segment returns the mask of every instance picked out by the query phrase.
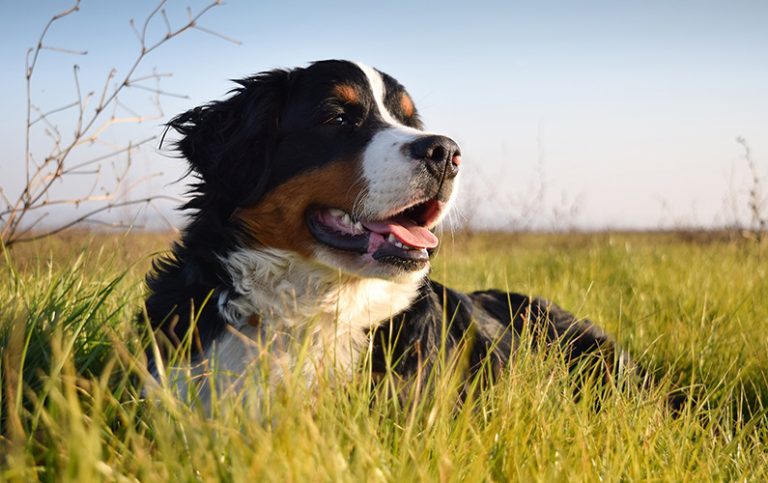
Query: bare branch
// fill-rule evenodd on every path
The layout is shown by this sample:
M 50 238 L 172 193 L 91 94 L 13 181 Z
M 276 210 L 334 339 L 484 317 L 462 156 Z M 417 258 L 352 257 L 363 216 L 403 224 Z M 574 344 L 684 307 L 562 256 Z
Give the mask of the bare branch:
M 139 89 L 166 96 L 179 98 L 184 99 L 189 99 L 189 96 L 181 94 L 173 93 L 153 88 L 131 83 L 132 84 L 126 84 L 127 87 Z
M 45 119 L 49 116 L 56 113 L 64 111 L 71 108 L 79 105 L 79 101 L 75 101 L 69 104 L 40 114 L 40 116 L 30 123 L 30 127 L 40 121 Z M 39 110 L 35 107 L 32 108 L 39 112 Z
M 161 0 L 155 9 L 149 14 L 144 23 L 141 34 L 141 41 L 143 47 L 146 41 L 146 34 L 148 26 L 152 19 L 162 8 L 165 4 L 167 0 Z
M 144 76 L 133 78 L 128 81 L 132 85 L 138 82 L 145 80 L 156 79 L 166 77 L 172 77 L 174 73 L 158 73 L 154 72 L 151 74 Z
M 40 50 L 49 50 L 57 52 L 75 55 L 87 55 L 89 51 L 78 51 L 70 49 L 63 48 L 50 46 L 44 46 L 40 45 Z
M 39 54 L 43 47 L 43 41 L 53 23 L 79 10 L 80 0 L 76 0 L 75 5 L 64 11 L 53 16 L 48 22 L 44 28 L 38 40 L 36 47 L 30 50 L 33 54 L 32 61 L 28 64 L 26 75 L 28 79 L 31 77 L 37 62 Z
M 105 105 L 105 101 L 110 82 L 112 81 L 117 72 L 115 68 L 112 68 L 109 73 L 105 81 L 104 88 L 98 104 L 96 108 L 96 115 L 100 114 L 103 109 Z
M 91 218 L 95 215 L 100 213 L 121 207 L 129 206 L 146 203 L 148 204 L 161 199 L 179 201 L 172 197 L 159 195 L 144 198 L 115 203 L 111 203 L 101 207 L 92 210 L 77 218 L 50 230 L 28 237 L 20 237 L 13 240 L 14 243 L 22 243 L 34 241 L 60 233 L 81 223 Z M 28 229 L 23 232 L 29 232 Z
M 146 183 L 148 180 L 162 176 L 163 173 L 152 173 L 138 179 L 132 183 L 124 187 L 124 193 L 128 193 L 132 191 L 136 188 Z
M 195 29 L 208 34 L 219 38 L 232 43 L 236 45 L 242 45 L 242 42 L 238 40 L 233 38 L 203 27 L 197 25 L 193 27 Z
M 143 59 L 150 53 L 168 41 L 193 27 L 196 21 L 211 9 L 220 4 L 220 2 L 214 2 L 205 7 L 197 14 L 192 17 L 189 23 L 171 32 L 151 46 L 147 47 L 146 40 L 146 30 L 150 21 L 157 13 L 161 7 L 165 4 L 165 0 L 163 0 L 150 14 L 144 23 L 140 36 L 141 44 L 141 48 L 140 53 L 122 80 L 112 92 L 100 105 L 102 109 L 112 102 L 126 86 L 130 85 L 130 80 Z M 98 117 L 99 109 L 97 115 L 93 116 L 83 129 L 83 133 L 87 132 L 93 125 Z
M 157 207 L 154 203 L 149 204 L 149 205 L 155 212 L 167 225 L 170 229 L 172 229 L 175 233 L 179 233 L 180 231 L 163 212 L 159 209 Z
M 133 116 L 129 117 L 111 117 L 95 130 L 92 134 L 87 137 L 82 136 L 75 145 L 76 146 L 82 144 L 95 142 L 102 134 L 105 131 L 115 124 L 128 123 L 141 123 L 151 118 L 142 116 L 141 116 Z
M 90 225 L 99 225 L 112 228 L 132 228 L 130 227 L 138 228 L 142 227 L 132 224 L 126 224 L 119 222 L 107 222 L 102 220 L 92 219 L 87 219 L 82 221 L 82 223 L 86 223 Z
M 763 237 L 768 231 L 768 213 L 766 209 L 762 191 L 763 185 L 757 164 L 752 155 L 752 151 L 747 141 L 744 137 L 740 136 L 736 138 L 736 142 L 741 145 L 744 152 L 742 158 L 746 161 L 751 179 L 751 184 L 748 193 L 748 205 L 752 219 L 752 224 L 755 230 L 755 236 L 757 241 L 761 241 Z
M 12 203 L 5 193 L 5 192 L 1 186 L 0 188 L 0 197 L 2 197 L 4 203 L 8 206 L 10 206 Z M 2 216 L 1 214 L 0 217 Z
M 79 69 L 79 65 L 74 65 L 73 68 L 74 77 L 77 95 L 78 115 L 77 123 L 75 131 L 75 137 L 77 138 L 81 135 L 81 131 L 84 112 L 85 107 L 83 102 L 78 74 Z
M 45 26 L 37 42 L 36 47 L 28 50 L 27 54 L 25 74 L 26 78 L 27 108 L 26 121 L 26 125 L 30 126 L 30 121 L 32 108 L 31 85 L 31 79 L 41 51 L 43 46 L 43 42 L 51 26 L 57 21 L 79 10 L 80 0 L 76 0 L 75 5 L 66 10 L 54 15 Z M 25 142 L 25 162 L 26 186 L 29 186 L 30 176 L 29 168 L 30 162 L 30 133 L 28 128 L 26 129 Z M 31 195 L 26 188 L 20 197 L 20 201 L 23 199 L 26 204 Z M 6 230 L 7 226 L 4 226 L 3 233 L 5 239 Z M 32 57 L 30 62 L 30 53 Z
M 36 123 L 41 121 L 45 124 L 47 128 L 54 132 L 58 133 L 58 127 L 48 120 L 48 113 L 43 114 L 38 107 L 33 105 L 32 110 L 40 114 L 36 120 L 31 123 L 30 127 Z M 58 109 L 58 111 L 65 110 L 63 109 L 74 107 L 79 105 L 78 101 L 75 101 L 71 104 L 62 109 Z
M 130 114 L 135 117 L 141 117 L 141 114 L 140 114 L 136 111 L 132 109 L 128 106 L 124 104 L 118 99 L 114 101 L 116 108 L 120 108 L 126 111 Z
M 138 41 L 141 43 L 142 39 L 141 35 L 137 29 L 133 18 L 129 19 L 129 24 L 132 30 L 136 36 Z
M 166 34 L 170 33 L 172 30 L 167 14 L 165 9 L 161 9 L 161 13 L 166 26 Z
M 31 232 L 34 228 L 36 226 L 48 216 L 50 214 L 47 212 L 45 213 L 44 213 L 35 220 L 29 226 L 19 233 L 19 236 L 22 236 L 27 233 Z
M 124 145 L 110 143 L 101 138 L 106 132 L 117 125 L 139 123 L 162 116 L 161 96 L 188 97 L 161 89 L 160 80 L 173 74 L 157 72 L 154 68 L 151 74 L 136 75 L 146 56 L 172 39 L 191 29 L 196 29 L 234 43 L 239 42 L 198 25 L 200 18 L 222 2 L 215 0 L 195 13 L 188 9 L 189 20 L 175 29 L 164 8 L 167 0 L 161 0 L 145 18 L 139 29 L 132 19 L 130 24 L 140 43 L 140 50 L 116 81 L 117 71 L 114 67 L 108 72 L 95 107 L 88 107 L 95 92 L 83 91 L 78 65 L 72 66 L 76 101 L 48 110 L 36 106 L 33 101 L 32 80 L 43 50 L 67 54 L 86 55 L 87 51 L 47 45 L 45 40 L 52 26 L 59 20 L 79 10 L 81 3 L 77 0 L 72 7 L 53 16 L 44 27 L 35 46 L 27 51 L 25 75 L 27 102 L 24 159 L 25 169 L 24 188 L 15 200 L 0 190 L 5 207 L 0 212 L 0 235 L 5 246 L 53 235 L 111 209 L 151 202 L 152 199 L 167 198 L 163 196 L 124 201 L 119 200 L 157 174 L 151 174 L 129 183 L 128 175 L 134 163 L 133 152 L 144 144 L 153 140 L 154 136 Z M 68 222 L 55 225 L 39 233 L 31 234 L 46 217 L 48 207 L 67 204 L 78 206 L 85 203 L 103 203 Z M 159 115 L 147 115 L 126 105 L 120 98 L 127 87 L 152 92 L 151 102 L 155 104 Z M 52 199 L 52 187 L 75 177 L 89 179 L 90 189 L 73 198 Z M 110 152 L 72 164 L 70 155 L 83 145 L 97 144 L 105 146 Z M 63 136 L 57 124 L 51 120 L 51 116 L 76 109 L 74 134 Z M 48 154 L 32 153 L 32 130 L 50 138 L 52 146 Z M 166 32 L 156 40 L 149 39 L 150 25 L 158 16 L 162 17 Z M 113 182 L 105 184 L 101 181 L 108 162 Z M 153 80 L 156 84 L 153 88 L 139 82 Z M 126 154 L 126 159 L 115 163 L 115 156 Z M 28 218 L 38 214 L 31 223 Z

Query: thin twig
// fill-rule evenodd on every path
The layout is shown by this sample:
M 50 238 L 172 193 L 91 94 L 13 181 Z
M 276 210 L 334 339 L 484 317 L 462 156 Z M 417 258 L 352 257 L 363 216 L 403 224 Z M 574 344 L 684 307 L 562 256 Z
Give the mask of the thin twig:
M 149 205 L 156 213 L 168 226 L 168 227 L 176 233 L 179 233 L 180 230 L 176 227 L 166 215 L 159 209 L 158 210 L 157 206 L 153 203 Z
M 104 87 L 98 104 L 95 110 L 96 114 L 100 114 L 104 107 L 106 97 L 110 82 L 112 81 L 117 72 L 115 68 L 112 68 L 109 73 L 105 81 Z
M 746 162 L 750 172 L 751 184 L 748 194 L 748 204 L 752 219 L 752 224 L 755 230 L 755 235 L 758 242 L 762 240 L 763 236 L 768 232 L 768 213 L 764 212 L 765 208 L 762 193 L 762 183 L 757 164 L 753 158 L 751 148 L 745 138 L 741 137 L 737 137 L 736 142 L 740 144 L 744 151 L 742 157 Z
M 149 204 L 155 201 L 164 199 L 177 201 L 174 197 L 159 195 L 139 199 L 109 204 L 90 211 L 87 213 L 77 218 L 54 229 L 41 233 L 37 235 L 25 238 L 21 237 L 14 240 L 14 243 L 22 243 L 34 241 L 54 235 L 62 232 L 79 224 L 85 220 L 92 218 L 95 215 L 107 211 L 121 207 L 145 203 Z
M 40 50 L 48 50 L 63 53 L 75 55 L 79 55 L 83 56 L 88 54 L 88 51 L 78 51 L 70 49 L 63 48 L 50 46 L 40 46 Z
M 143 90 L 166 96 L 179 98 L 184 99 L 189 99 L 189 96 L 181 94 L 173 93 L 144 86 L 136 84 L 131 83 L 126 85 L 126 87 L 134 88 Z
M 69 104 L 49 111 L 41 114 L 38 118 L 31 122 L 30 127 L 42 120 L 53 114 L 64 111 L 73 107 L 78 106 L 78 101 L 75 101 Z M 33 109 L 38 111 L 40 110 L 33 106 Z
M 135 83 L 145 80 L 155 79 L 165 77 L 172 77 L 174 73 L 155 73 L 147 75 L 130 79 L 129 82 L 130 84 L 135 85 Z
M 204 7 L 195 14 L 188 8 L 189 21 L 174 30 L 164 8 L 167 0 L 161 0 L 145 19 L 138 30 L 134 21 L 129 21 L 140 43 L 139 53 L 119 80 L 114 83 L 117 72 L 113 67 L 107 75 L 96 106 L 90 110 L 88 106 L 94 92 L 83 92 L 79 76 L 79 66 L 72 66 L 77 101 L 46 111 L 35 106 L 32 100 L 32 81 L 42 50 L 68 54 L 87 55 L 87 50 L 76 50 L 45 44 L 46 36 L 55 22 L 79 10 L 79 0 L 72 7 L 52 17 L 44 27 L 35 46 L 27 51 L 25 76 L 26 80 L 27 108 L 25 138 L 25 182 L 23 190 L 15 202 L 2 192 L 5 209 L 0 212 L 0 235 L 5 246 L 56 234 L 97 214 L 114 208 L 133 205 L 165 197 L 161 196 L 121 202 L 115 201 L 116 197 L 125 195 L 156 174 L 143 177 L 130 184 L 125 184 L 132 165 L 132 150 L 156 138 L 154 136 L 137 142 L 129 142 L 127 146 L 113 146 L 99 139 L 110 128 L 121 123 L 140 123 L 158 117 L 143 115 L 127 106 L 120 99 L 122 92 L 129 87 L 151 92 L 158 112 L 162 115 L 161 96 L 188 98 L 183 95 L 162 90 L 159 85 L 160 79 L 173 74 L 154 71 L 150 74 L 133 77 L 147 55 L 172 39 L 191 29 L 197 29 L 237 44 L 236 40 L 197 25 L 200 18 L 222 2 L 216 0 Z M 48 213 L 44 213 L 22 229 L 22 223 L 28 214 L 59 204 L 79 205 L 93 202 L 107 202 L 104 206 L 91 210 L 75 219 L 34 236 L 26 236 Z M 67 176 L 94 177 L 89 191 L 72 199 L 50 200 L 51 190 L 55 183 L 63 181 Z M 68 161 L 71 153 L 80 146 L 95 143 L 108 145 L 112 152 L 71 165 Z M 72 138 L 63 139 L 58 127 L 48 116 L 66 111 L 77 107 L 76 126 Z M 48 155 L 36 157 L 31 150 L 32 127 L 44 124 L 42 132 L 51 138 L 53 146 Z M 119 164 L 111 163 L 114 172 L 115 188 L 108 190 L 101 184 L 102 164 L 122 153 L 128 154 L 126 160 Z M 162 37 L 153 42 L 148 38 L 149 25 L 160 13 L 167 30 Z M 154 88 L 142 85 L 137 82 L 154 79 L 157 84 Z M 117 108 L 130 112 L 131 116 L 117 116 Z M 109 108 L 113 115 L 105 119 L 104 111 Z M 94 194 L 100 185 L 102 194 Z M 33 110 L 38 116 L 32 121 Z
M 38 40 L 35 48 L 28 50 L 27 54 L 25 74 L 26 78 L 27 107 L 26 120 L 26 125 L 29 126 L 30 122 L 32 108 L 31 83 L 32 76 L 40 54 L 43 45 L 43 41 L 52 25 L 57 21 L 79 10 L 80 0 L 76 0 L 75 5 L 66 10 L 54 15 L 45 26 Z M 30 155 L 30 132 L 27 128 L 25 138 L 26 187 L 29 185 L 30 177 L 29 169 Z M 20 197 L 28 199 L 30 194 L 26 188 Z M 32 53 L 32 60 L 28 59 Z M 2 234 L 5 235 L 5 226 Z
M 43 46 L 43 41 L 53 23 L 79 10 L 80 0 L 76 0 L 76 4 L 68 9 L 60 13 L 53 16 L 48 22 L 44 28 L 38 40 L 37 45 L 34 49 L 34 53 L 32 61 L 27 70 L 27 77 L 30 78 L 37 62 L 39 53 Z
M 172 28 L 165 9 L 161 9 L 161 13 L 166 26 L 166 33 L 171 32 Z
M 236 45 L 242 45 L 242 42 L 238 40 L 231 37 L 226 36 L 222 34 L 200 26 L 196 24 L 193 28 L 200 31 L 219 38 L 232 43 Z

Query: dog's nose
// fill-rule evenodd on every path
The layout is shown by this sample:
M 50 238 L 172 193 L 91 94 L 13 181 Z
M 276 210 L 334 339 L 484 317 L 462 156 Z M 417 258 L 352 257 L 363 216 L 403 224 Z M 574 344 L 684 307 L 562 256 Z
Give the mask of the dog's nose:
M 458 173 L 458 168 L 461 162 L 461 155 L 459 147 L 456 142 L 446 136 L 436 135 L 430 135 L 419 138 L 410 144 L 410 154 L 413 159 L 423 162 L 428 171 L 434 176 L 440 178 L 444 177 L 449 179 L 455 177 Z

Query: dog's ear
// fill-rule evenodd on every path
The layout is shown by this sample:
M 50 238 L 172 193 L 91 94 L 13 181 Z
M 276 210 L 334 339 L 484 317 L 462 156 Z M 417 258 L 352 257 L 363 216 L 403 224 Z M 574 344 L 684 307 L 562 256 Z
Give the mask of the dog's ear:
M 276 140 L 276 134 L 292 71 L 274 70 L 236 81 L 239 86 L 232 91 L 229 98 L 192 109 L 173 118 L 168 124 L 168 128 L 173 129 L 182 136 L 174 145 L 190 164 L 190 170 L 201 179 L 195 187 L 198 195 L 219 197 L 232 207 L 253 201 L 263 195 L 270 172 L 270 151 Z

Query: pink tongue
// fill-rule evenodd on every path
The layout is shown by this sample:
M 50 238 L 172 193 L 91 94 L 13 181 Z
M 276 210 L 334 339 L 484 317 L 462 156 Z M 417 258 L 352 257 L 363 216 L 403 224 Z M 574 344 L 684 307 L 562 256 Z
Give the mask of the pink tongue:
M 361 221 L 368 230 L 384 235 L 391 233 L 402 243 L 411 247 L 420 248 L 435 248 L 438 244 L 438 240 L 436 236 L 426 228 L 418 225 L 408 218 L 400 216 L 382 221 L 374 222 Z

